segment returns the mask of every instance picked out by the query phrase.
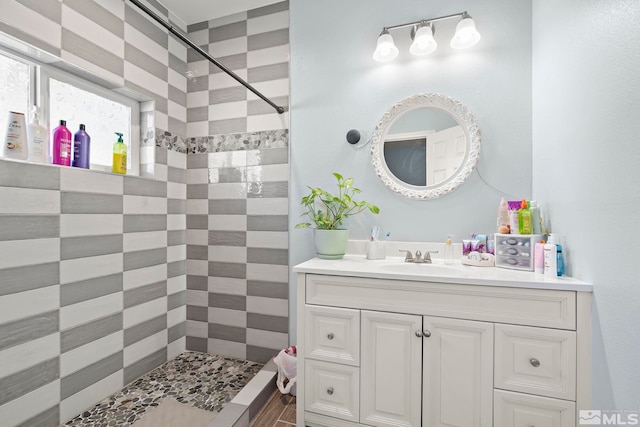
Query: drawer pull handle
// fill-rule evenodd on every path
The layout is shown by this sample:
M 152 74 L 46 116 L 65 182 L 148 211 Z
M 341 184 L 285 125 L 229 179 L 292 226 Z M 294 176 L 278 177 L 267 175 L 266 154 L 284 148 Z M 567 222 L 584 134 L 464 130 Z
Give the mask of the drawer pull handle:
M 419 338 L 423 337 L 423 335 L 422 331 L 416 330 L 415 332 L 415 336 Z
M 327 337 L 329 340 L 333 340 L 334 339 L 334 335 L 333 333 L 329 333 L 327 336 Z
M 326 392 L 327 392 L 328 395 L 332 395 L 334 392 L 334 391 L 333 387 L 329 387 Z
M 429 338 L 431 336 L 431 332 L 428 330 L 426 330 L 421 334 L 425 337 Z
M 531 358 L 530 361 L 530 362 L 533 367 L 538 367 L 540 366 L 540 362 L 539 360 L 535 358 Z

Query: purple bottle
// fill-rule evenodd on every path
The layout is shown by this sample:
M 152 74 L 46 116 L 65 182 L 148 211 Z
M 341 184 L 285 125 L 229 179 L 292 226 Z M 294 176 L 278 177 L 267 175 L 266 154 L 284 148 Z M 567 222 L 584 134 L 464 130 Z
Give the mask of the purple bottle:
M 72 135 L 66 126 L 66 120 L 60 120 L 60 125 L 53 130 L 53 136 L 52 163 L 57 165 L 70 166 L 72 153 L 71 152 L 71 141 Z
M 80 123 L 79 129 L 74 136 L 74 148 L 73 167 L 77 167 L 82 168 L 89 169 L 90 165 L 90 137 L 85 130 L 85 125 Z

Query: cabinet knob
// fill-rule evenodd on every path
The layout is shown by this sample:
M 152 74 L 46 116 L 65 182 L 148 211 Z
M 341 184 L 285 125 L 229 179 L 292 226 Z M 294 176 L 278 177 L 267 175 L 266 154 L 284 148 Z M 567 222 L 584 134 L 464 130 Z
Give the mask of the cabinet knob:
M 416 332 L 415 330 L 415 333 L 416 337 L 420 338 L 424 336 L 423 335 L 422 331 L 417 330 Z
M 426 331 L 423 331 L 422 335 L 425 337 L 427 337 L 427 338 L 431 336 L 431 332 L 428 330 L 424 330 Z
M 328 395 L 332 395 L 334 392 L 334 391 L 333 387 L 329 387 L 326 392 L 327 392 Z
M 535 358 L 531 358 L 530 361 L 530 362 L 533 367 L 538 367 L 540 366 L 540 362 L 539 360 Z
M 333 333 L 329 333 L 327 336 L 327 337 L 329 340 L 333 340 L 334 339 L 334 335 Z

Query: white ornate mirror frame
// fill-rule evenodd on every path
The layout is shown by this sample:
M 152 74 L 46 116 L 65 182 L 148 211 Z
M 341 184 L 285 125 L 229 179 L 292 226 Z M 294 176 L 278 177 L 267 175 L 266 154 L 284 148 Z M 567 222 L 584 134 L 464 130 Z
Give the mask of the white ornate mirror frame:
M 401 100 L 385 113 L 377 125 L 372 138 L 371 159 L 375 172 L 385 185 L 392 190 L 408 198 L 426 200 L 440 197 L 456 189 L 465 181 L 475 168 L 479 157 L 481 139 L 479 126 L 474 117 L 467 107 L 456 100 L 444 95 L 433 93 L 424 93 L 415 95 Z M 466 151 L 460 166 L 452 175 L 437 184 L 425 186 L 415 186 L 400 180 L 389 170 L 384 157 L 384 144 L 386 136 L 394 122 L 403 114 L 419 108 L 433 108 L 441 110 L 451 115 L 464 131 L 466 142 Z

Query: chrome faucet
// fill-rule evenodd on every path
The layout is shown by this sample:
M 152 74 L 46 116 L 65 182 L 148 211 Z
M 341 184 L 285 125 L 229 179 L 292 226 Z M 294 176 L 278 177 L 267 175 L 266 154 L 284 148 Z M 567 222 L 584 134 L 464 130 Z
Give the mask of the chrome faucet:
M 417 263 L 432 263 L 430 255 L 432 253 L 438 253 L 438 251 L 427 251 L 423 257 L 421 252 L 418 250 L 415 254 L 415 258 L 412 254 L 410 250 L 398 250 L 401 252 L 406 252 L 406 254 L 404 262 Z

